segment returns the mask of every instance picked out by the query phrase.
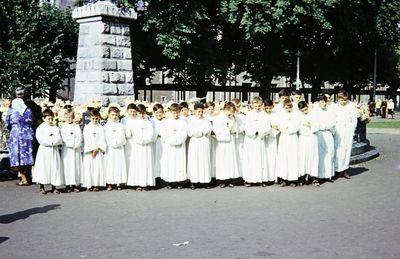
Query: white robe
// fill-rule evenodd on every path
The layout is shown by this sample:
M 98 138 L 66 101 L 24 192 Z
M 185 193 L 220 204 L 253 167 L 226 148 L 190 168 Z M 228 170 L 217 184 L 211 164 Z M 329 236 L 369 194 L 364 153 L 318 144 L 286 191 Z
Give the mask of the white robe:
M 293 181 L 297 180 L 299 176 L 298 159 L 299 146 L 298 145 L 298 133 L 300 126 L 300 121 L 297 113 L 293 111 L 289 113 L 286 110 L 279 113 L 278 128 L 281 133 L 279 138 L 277 155 L 276 162 L 276 176 L 281 178 L 285 180 Z
M 138 186 L 142 187 L 151 186 L 155 186 L 155 178 L 153 164 L 153 144 L 156 137 L 152 122 L 148 119 L 137 118 L 137 119 L 127 122 L 126 127 L 128 142 L 132 143 L 132 148 L 129 159 L 131 161 L 129 165 L 128 172 L 128 176 L 127 185 L 132 186 Z
M 216 134 L 212 131 L 210 138 L 210 147 L 211 151 L 210 152 L 211 170 L 211 174 L 214 179 L 216 176 L 215 171 L 215 167 L 216 149 L 217 141 L 215 135 Z M 213 129 L 214 119 L 217 117 L 215 116 L 211 116 L 207 114 L 205 114 L 205 118 L 210 121 L 212 127 Z
M 216 179 L 220 180 L 224 180 L 236 178 L 240 177 L 238 166 L 237 154 L 236 147 L 236 140 L 237 124 L 234 119 L 229 118 L 224 114 L 222 113 L 214 118 L 213 129 L 217 140 L 216 147 L 215 167 L 216 169 Z
M 236 138 L 236 147 L 238 162 L 239 177 L 243 177 L 243 166 L 244 150 L 244 146 L 245 132 L 244 134 L 245 126 L 245 115 L 237 111 L 236 116 L 237 129 Z
M 131 158 L 132 151 L 133 145 L 134 147 L 134 142 L 132 138 L 131 138 L 127 136 L 131 136 L 131 134 L 129 130 L 128 130 L 126 126 L 127 124 L 131 124 L 138 118 L 136 117 L 132 118 L 128 116 L 122 119 L 121 122 L 124 126 L 125 127 L 126 141 L 125 147 L 124 147 L 126 163 L 126 167 L 127 169 L 130 167 L 130 163 L 135 161 L 133 159 L 131 162 L 130 156 Z
M 265 141 L 265 148 L 267 157 L 266 161 L 267 165 L 265 168 L 266 170 L 267 171 L 263 173 L 263 182 L 268 182 L 275 181 L 276 179 L 276 175 L 275 171 L 276 167 L 276 161 L 278 145 L 278 141 L 280 132 L 278 130 L 271 127 L 271 130 L 268 136 L 266 136 Z M 278 125 L 278 116 L 276 112 L 272 112 L 271 114 L 267 114 L 267 118 L 269 119 L 271 126 L 274 125 Z
M 153 167 L 155 179 L 156 178 L 160 177 L 161 173 L 161 167 L 162 149 L 161 134 L 162 126 L 164 119 L 163 120 L 159 120 L 155 118 L 152 118 L 151 121 L 152 121 L 154 130 L 156 135 L 156 139 L 154 143 L 153 142 L 154 168 Z
M 53 125 L 51 126 L 43 122 L 36 130 L 36 137 L 40 145 L 37 154 L 32 174 L 32 181 L 41 184 L 50 184 L 54 186 L 59 186 L 64 184 L 64 179 L 61 160 L 58 145 L 62 145 L 62 141 L 59 128 Z
M 125 130 L 124 125 L 118 122 L 109 121 L 104 125 L 105 136 L 107 147 L 105 155 L 105 166 L 106 184 L 125 184 L 127 180 L 127 175 L 126 160 L 124 146 L 126 143 Z
M 162 126 L 161 134 L 161 139 L 163 147 L 161 162 L 161 177 L 164 181 L 169 182 L 179 182 L 183 181 L 187 179 L 186 162 L 186 150 L 187 128 L 187 124 L 185 120 L 180 118 L 178 119 L 168 118 L 170 119 L 166 119 Z
M 243 178 L 245 182 L 252 183 L 259 183 L 263 182 L 263 175 L 264 173 L 268 174 L 267 162 L 267 156 L 265 146 L 265 138 L 271 130 L 271 126 L 267 116 L 264 111 L 257 111 L 253 110 L 246 114 L 244 131 L 245 131 L 244 143 L 243 166 Z
M 350 160 L 354 134 L 357 124 L 357 111 L 354 103 L 350 101 L 344 106 L 337 104 L 334 109 L 336 121 L 335 126 L 335 133 L 334 137 L 335 147 L 335 172 L 341 172 L 347 170 L 349 167 Z
M 211 129 L 212 131 L 211 123 L 206 118 L 200 119 L 194 116 L 193 116 L 188 119 L 188 135 L 190 139 L 188 151 L 188 156 L 187 171 L 189 180 L 193 183 L 209 183 L 211 180 L 211 164 L 210 149 L 211 151 L 210 139 Z
M 88 188 L 95 186 L 97 187 L 106 185 L 104 161 L 104 156 L 103 152 L 105 152 L 107 145 L 105 140 L 104 129 L 100 124 L 95 125 L 90 123 L 85 126 L 83 131 L 84 141 L 84 156 L 83 163 L 84 165 L 83 182 L 82 186 Z M 98 148 L 100 148 L 99 152 L 95 158 L 92 157 L 92 151 Z
M 335 116 L 331 109 L 327 109 L 323 110 L 319 108 L 316 108 L 312 111 L 315 112 L 316 119 L 318 123 L 318 129 L 317 133 L 318 143 L 318 157 L 319 161 L 318 170 L 318 178 L 324 178 L 331 179 L 334 175 L 334 140 L 333 135 L 335 131 Z
M 301 122 L 299 133 L 299 176 L 303 176 L 307 174 L 313 177 L 318 177 L 318 139 L 316 133 L 318 130 L 318 123 L 315 116 L 313 112 L 311 112 L 306 115 L 302 113 L 299 113 L 299 117 Z
M 78 185 L 83 182 L 82 176 L 83 176 L 82 144 L 82 132 L 80 126 L 77 124 L 74 123 L 70 124 L 65 124 L 60 128 L 63 145 L 61 153 L 61 157 L 63 166 L 64 176 L 64 181 L 65 185 Z

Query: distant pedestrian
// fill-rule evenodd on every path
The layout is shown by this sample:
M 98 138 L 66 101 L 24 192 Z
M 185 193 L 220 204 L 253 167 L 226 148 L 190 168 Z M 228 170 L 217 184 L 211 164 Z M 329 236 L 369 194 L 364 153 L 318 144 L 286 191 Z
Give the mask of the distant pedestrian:
M 381 106 L 381 117 L 382 119 L 386 118 L 387 114 L 387 101 L 385 100 L 383 100 Z
M 392 99 L 390 99 L 387 105 L 388 115 L 388 119 L 389 117 L 390 116 L 393 120 L 394 118 L 394 109 L 395 105 Z

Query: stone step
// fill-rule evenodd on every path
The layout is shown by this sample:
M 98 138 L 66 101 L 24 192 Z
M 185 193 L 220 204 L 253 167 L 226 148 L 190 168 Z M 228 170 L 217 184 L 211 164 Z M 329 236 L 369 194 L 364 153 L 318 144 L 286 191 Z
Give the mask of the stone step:
M 369 148 L 366 152 L 352 156 L 351 156 L 350 160 L 350 164 L 352 165 L 368 161 L 373 159 L 379 156 L 379 152 L 375 147 L 371 146 L 369 146 Z
M 362 142 L 353 143 L 352 147 L 351 156 L 353 156 L 365 153 L 366 152 L 370 149 L 370 143 L 367 139 Z

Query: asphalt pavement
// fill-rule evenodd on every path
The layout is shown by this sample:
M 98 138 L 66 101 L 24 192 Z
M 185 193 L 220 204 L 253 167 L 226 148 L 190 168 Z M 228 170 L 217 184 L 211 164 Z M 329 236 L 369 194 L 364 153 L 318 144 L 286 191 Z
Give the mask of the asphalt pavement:
M 18 181 L 4 179 L 0 181 L 0 258 L 191 258 L 400 258 L 400 134 L 368 134 L 371 144 L 379 149 L 380 157 L 371 161 L 353 166 L 350 172 L 352 180 L 340 179 L 333 183 L 326 183 L 319 187 L 307 186 L 293 188 L 276 186 L 262 187 L 244 187 L 228 188 L 168 190 L 162 189 L 156 191 L 138 192 L 132 190 L 70 193 L 39 195 L 37 186 L 18 187 L 14 184 Z

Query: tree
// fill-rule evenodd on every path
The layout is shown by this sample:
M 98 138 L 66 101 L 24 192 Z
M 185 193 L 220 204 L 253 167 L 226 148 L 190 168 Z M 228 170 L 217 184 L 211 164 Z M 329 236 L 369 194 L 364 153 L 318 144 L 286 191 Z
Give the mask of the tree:
M 7 96 L 12 96 L 15 88 L 19 86 L 31 87 L 32 93 L 35 97 L 44 96 L 49 96 L 51 100 L 55 99 L 57 90 L 62 88 L 62 82 L 67 76 L 67 58 L 74 58 L 76 54 L 78 29 L 77 25 L 72 19 L 70 10 L 64 11 L 58 9 L 50 5 L 39 6 L 39 1 L 35 0 L 27 1 L 18 0 L 14 1 L 7 0 L 2 2 L 0 9 L 0 23 L 2 30 L 0 35 L 1 39 L 0 46 L 0 83 L 1 91 Z

